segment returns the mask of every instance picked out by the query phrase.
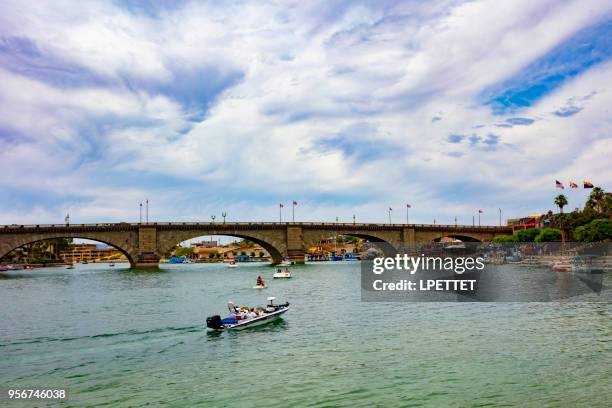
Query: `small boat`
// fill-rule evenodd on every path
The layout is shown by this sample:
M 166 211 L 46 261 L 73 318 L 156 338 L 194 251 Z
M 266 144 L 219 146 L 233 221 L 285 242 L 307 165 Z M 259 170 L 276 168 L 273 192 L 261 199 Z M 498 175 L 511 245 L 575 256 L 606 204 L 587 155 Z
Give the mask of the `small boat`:
M 84 260 L 83 262 L 82 260 L 82 264 L 88 264 L 88 261 Z
M 66 268 L 67 269 L 74 269 L 74 265 L 73 264 L 69 264 Z
M 236 307 L 233 302 L 228 302 L 228 307 L 231 316 L 223 319 L 218 315 L 209 316 L 206 320 L 207 329 L 211 331 L 219 331 L 227 329 L 232 329 L 237 330 L 269 323 L 280 318 L 282 314 L 289 310 L 289 302 L 279 305 L 274 304 L 275 297 L 267 297 L 268 303 L 265 308 L 257 308 L 257 316 L 250 317 L 248 313 L 243 312 Z
M 229 267 L 227 268 L 236 268 L 237 266 L 236 262 L 233 260 L 229 262 L 227 266 Z
M 115 264 L 114 263 L 110 263 L 109 266 L 110 267 L 115 267 Z
M 285 257 L 279 265 L 280 266 L 289 266 L 294 265 L 294 262 L 291 260 Z
M 284 268 L 284 270 L 281 270 L 281 268 L 278 268 L 276 272 L 273 274 L 273 278 L 292 278 L 291 273 L 288 268 Z
M 574 266 L 572 264 L 568 263 L 563 263 L 559 262 L 552 265 L 552 270 L 556 272 L 566 272 L 574 270 Z

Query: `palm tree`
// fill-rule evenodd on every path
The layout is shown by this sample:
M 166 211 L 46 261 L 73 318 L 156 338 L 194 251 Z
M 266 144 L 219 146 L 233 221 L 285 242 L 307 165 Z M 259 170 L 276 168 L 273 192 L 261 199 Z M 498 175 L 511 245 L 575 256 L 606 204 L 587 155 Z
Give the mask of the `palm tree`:
M 596 210 L 599 212 L 603 212 L 603 205 L 605 194 L 603 190 L 599 187 L 595 187 L 590 194 L 586 204 L 588 207 Z
M 560 212 L 563 213 L 563 207 L 568 204 L 568 200 L 562 193 L 555 198 L 554 203 L 560 208 Z

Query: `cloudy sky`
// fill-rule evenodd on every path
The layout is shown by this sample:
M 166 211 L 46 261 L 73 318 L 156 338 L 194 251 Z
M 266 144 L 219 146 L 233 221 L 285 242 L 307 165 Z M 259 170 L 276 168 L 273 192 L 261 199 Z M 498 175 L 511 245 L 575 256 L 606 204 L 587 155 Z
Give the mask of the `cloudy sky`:
M 556 178 L 564 183 L 588 181 L 612 189 L 612 2 L 597 0 L 440 1 L 230 2 L 148 1 L 2 1 L 0 7 L 0 223 L 61 222 L 69 210 L 72 222 L 138 221 L 138 203 L 149 197 L 152 221 L 205 220 L 226 210 L 229 220 L 278 220 L 278 203 L 285 203 L 284 218 L 290 217 L 292 199 L 298 201 L 297 220 L 350 221 L 388 222 L 387 208 L 392 207 L 394 222 L 404 222 L 406 202 L 411 204 L 412 222 L 467 223 L 480 207 L 484 210 L 482 223 L 497 224 L 501 206 L 504 218 L 542 212 L 552 208 Z M 566 191 L 570 208 L 583 205 L 585 190 Z

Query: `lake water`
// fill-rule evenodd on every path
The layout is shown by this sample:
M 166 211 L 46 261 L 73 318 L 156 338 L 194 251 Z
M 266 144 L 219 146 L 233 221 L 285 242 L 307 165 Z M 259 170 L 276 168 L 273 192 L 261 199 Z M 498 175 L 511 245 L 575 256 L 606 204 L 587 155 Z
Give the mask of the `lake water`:
M 276 407 L 513 406 L 609 406 L 612 399 L 612 303 L 393 303 L 361 302 L 359 263 L 317 263 L 293 268 L 295 279 L 280 281 L 270 279 L 274 269 L 262 264 L 242 265 L 234 270 L 218 264 L 165 265 L 157 272 L 142 272 L 99 264 L 81 265 L 72 270 L 54 268 L 4 273 L 0 278 L 0 384 L 23 388 L 27 386 L 66 387 L 70 393 L 69 406 L 146 406 Z M 265 298 L 274 294 L 279 302 L 290 301 L 293 307 L 279 323 L 237 332 L 207 333 L 204 319 L 211 314 L 225 314 L 227 300 L 250 305 L 265 304 Z M 265 277 L 270 287 L 262 292 L 252 288 L 258 273 Z

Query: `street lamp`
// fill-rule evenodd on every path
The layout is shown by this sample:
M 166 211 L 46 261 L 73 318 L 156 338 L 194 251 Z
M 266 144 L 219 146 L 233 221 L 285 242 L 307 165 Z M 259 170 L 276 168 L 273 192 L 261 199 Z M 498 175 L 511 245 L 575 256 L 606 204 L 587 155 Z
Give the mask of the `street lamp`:
M 226 223 L 225 218 L 226 220 L 227 213 L 224 211 L 223 213 L 222 211 L 223 223 L 224 224 Z
M 140 209 L 139 222 L 141 225 L 142 221 L 142 208 L 143 206 L 142 201 L 139 205 Z
M 353 214 L 353 223 L 355 226 L 356 222 L 356 216 L 357 215 Z
M 502 226 L 502 210 L 503 209 L 499 208 L 499 225 Z
M 391 215 L 392 209 L 393 208 L 389 207 L 388 216 L 389 214 L 389 224 L 392 224 Z
M 455 223 L 455 227 L 457 227 L 457 219 L 456 215 L 454 219 Z
M 213 225 L 216 217 L 215 215 L 211 215 L 212 223 Z

